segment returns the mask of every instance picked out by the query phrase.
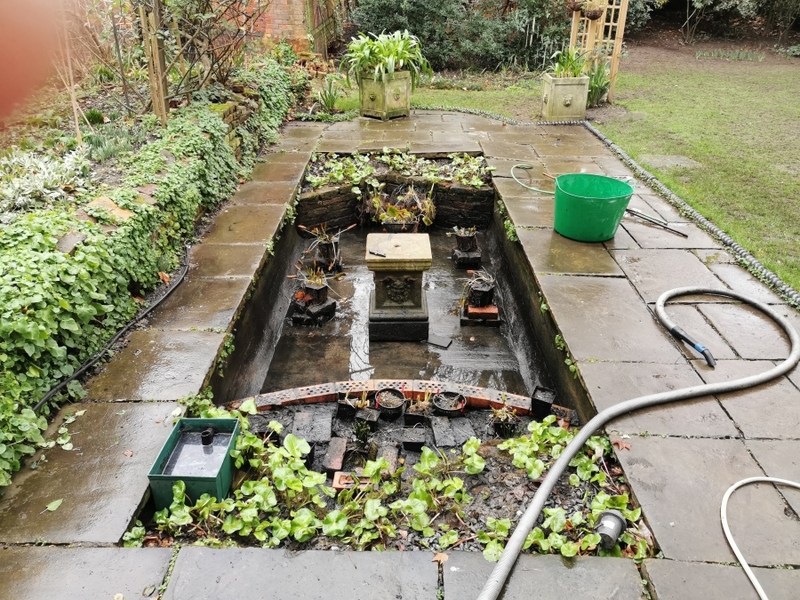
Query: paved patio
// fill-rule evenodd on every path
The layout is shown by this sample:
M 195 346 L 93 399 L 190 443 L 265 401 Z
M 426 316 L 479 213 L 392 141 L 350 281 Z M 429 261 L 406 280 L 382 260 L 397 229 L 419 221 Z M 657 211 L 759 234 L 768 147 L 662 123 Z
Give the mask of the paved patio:
M 685 239 L 633 218 L 625 218 L 613 241 L 589 245 L 564 239 L 552 230 L 553 197 L 526 190 L 510 179 L 510 166 L 522 161 L 536 166 L 522 173 L 527 183 L 542 188 L 549 184 L 543 173 L 588 172 L 615 176 L 632 174 L 591 132 L 580 126 L 512 126 L 483 117 L 452 113 L 418 111 L 410 118 L 385 123 L 362 119 L 333 125 L 295 124 L 287 126 L 277 147 L 219 215 L 202 242 L 191 250 L 191 273 L 179 289 L 88 386 L 86 408 L 74 435 L 75 452 L 52 450 L 38 470 L 19 472 L 0 503 L 0 598 L 101 598 L 155 596 L 174 557 L 170 550 L 116 548 L 147 492 L 147 471 L 168 434 L 177 399 L 208 384 L 216 358 L 244 303 L 252 277 L 269 258 L 268 243 L 278 232 L 312 150 L 348 152 L 391 146 L 425 154 L 460 151 L 482 152 L 493 167 L 497 193 L 518 233 L 518 250 L 530 264 L 552 320 L 578 364 L 579 381 L 598 410 L 634 397 L 764 371 L 788 354 L 788 341 L 773 323 L 755 311 L 720 298 L 683 298 L 668 310 L 678 323 L 712 350 L 719 363 L 712 371 L 691 349 L 671 338 L 654 318 L 653 306 L 660 293 L 675 287 L 699 285 L 740 291 L 775 306 L 800 330 L 800 315 L 738 265 L 722 246 L 640 183 L 630 206 L 662 218 L 689 236 Z M 524 556 L 518 563 L 503 598 L 573 598 L 642 598 L 644 580 L 651 596 L 660 600 L 756 598 L 726 543 L 719 522 L 719 504 L 726 488 L 739 479 L 760 474 L 800 481 L 800 369 L 787 376 L 745 392 L 697 399 L 672 407 L 653 408 L 617 419 L 607 429 L 613 439 L 624 439 L 631 447 L 616 453 L 664 557 L 645 561 L 638 571 L 633 561 L 587 557 L 570 563 L 555 557 Z M 164 598 L 436 598 L 439 572 L 429 553 L 392 553 L 308 552 L 291 555 L 281 550 L 186 548 L 179 550 Z M 758 484 L 735 493 L 727 511 L 734 534 L 772 600 L 798 598 L 800 572 L 776 567 L 800 564 L 800 492 Z M 445 598 L 477 596 L 491 568 L 479 555 L 452 552 L 442 569 Z M 42 510 L 57 497 L 65 500 L 56 513 Z

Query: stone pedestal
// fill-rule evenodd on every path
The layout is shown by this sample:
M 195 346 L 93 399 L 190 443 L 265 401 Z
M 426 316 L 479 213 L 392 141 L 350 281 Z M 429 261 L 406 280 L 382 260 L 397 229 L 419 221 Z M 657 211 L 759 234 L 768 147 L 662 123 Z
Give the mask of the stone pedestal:
M 425 292 L 422 288 L 423 274 L 432 264 L 430 241 L 428 234 L 387 233 L 377 233 L 367 235 L 366 248 L 366 265 L 374 274 L 375 289 L 370 293 L 369 334 L 371 341 L 417 341 L 427 339 L 429 327 L 428 311 Z

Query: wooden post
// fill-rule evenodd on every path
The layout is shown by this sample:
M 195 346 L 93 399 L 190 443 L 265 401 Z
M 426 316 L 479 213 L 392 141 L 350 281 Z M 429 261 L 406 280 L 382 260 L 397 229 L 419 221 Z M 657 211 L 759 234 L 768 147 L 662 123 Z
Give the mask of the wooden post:
M 607 97 L 608 103 L 612 103 L 615 89 L 616 76 L 617 76 L 621 52 L 628 7 L 628 0 L 621 0 L 621 5 L 619 9 L 618 18 L 615 30 L 614 48 L 613 48 L 610 71 L 610 85 Z
M 159 118 L 165 127 L 168 117 L 166 70 L 163 44 L 157 33 L 161 26 L 161 0 L 153 0 L 153 10 L 148 14 L 143 4 L 139 6 L 146 55 L 148 59 L 148 69 L 153 111 Z

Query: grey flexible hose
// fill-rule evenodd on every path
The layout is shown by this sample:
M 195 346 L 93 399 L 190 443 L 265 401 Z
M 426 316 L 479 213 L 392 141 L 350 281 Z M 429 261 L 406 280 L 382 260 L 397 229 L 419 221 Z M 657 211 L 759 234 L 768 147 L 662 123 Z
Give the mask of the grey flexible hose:
M 657 317 L 669 331 L 677 326 L 666 314 L 665 303 L 675 297 L 693 294 L 707 294 L 734 298 L 753 307 L 767 315 L 783 329 L 789 338 L 791 350 L 789 356 L 775 367 L 759 374 L 731 381 L 699 385 L 640 397 L 622 402 L 599 413 L 584 426 L 566 448 L 547 474 L 521 518 L 477 600 L 496 600 L 500 593 L 529 533 L 536 523 L 547 499 L 571 460 L 593 434 L 611 420 L 629 412 L 657 405 L 708 395 L 718 394 L 741 390 L 767 382 L 788 372 L 800 361 L 800 336 L 788 321 L 770 307 L 744 295 L 730 291 L 700 287 L 684 287 L 667 291 L 659 297 L 656 307 Z

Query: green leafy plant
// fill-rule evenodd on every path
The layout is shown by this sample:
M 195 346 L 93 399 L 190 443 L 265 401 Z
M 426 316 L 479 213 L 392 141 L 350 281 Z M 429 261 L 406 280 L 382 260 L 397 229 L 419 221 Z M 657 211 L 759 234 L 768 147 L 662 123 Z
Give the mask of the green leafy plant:
M 396 31 L 390 34 L 383 33 L 378 35 L 373 34 L 369 36 L 361 34 L 349 43 L 341 64 L 347 75 L 348 83 L 352 76 L 358 83 L 363 75 L 370 74 L 375 78 L 384 81 L 398 71 L 409 71 L 411 78 L 412 88 L 416 87 L 422 74 L 432 74 L 429 63 L 422 53 L 419 39 L 407 31 Z
M 322 89 L 317 92 L 317 100 L 322 110 L 326 113 L 330 114 L 334 113 L 336 103 L 341 95 L 341 88 L 339 84 L 340 76 L 338 75 L 329 74 L 325 78 Z
M 582 75 L 587 61 L 586 54 L 578 48 L 572 48 L 558 51 L 550 57 L 556 61 L 551 67 L 551 72 L 554 77 L 562 77 L 566 78 L 579 77 Z
M 610 64 L 605 61 L 597 61 L 592 64 L 589 73 L 589 87 L 587 101 L 587 107 L 597 107 L 608 92 L 611 84 L 610 73 Z

